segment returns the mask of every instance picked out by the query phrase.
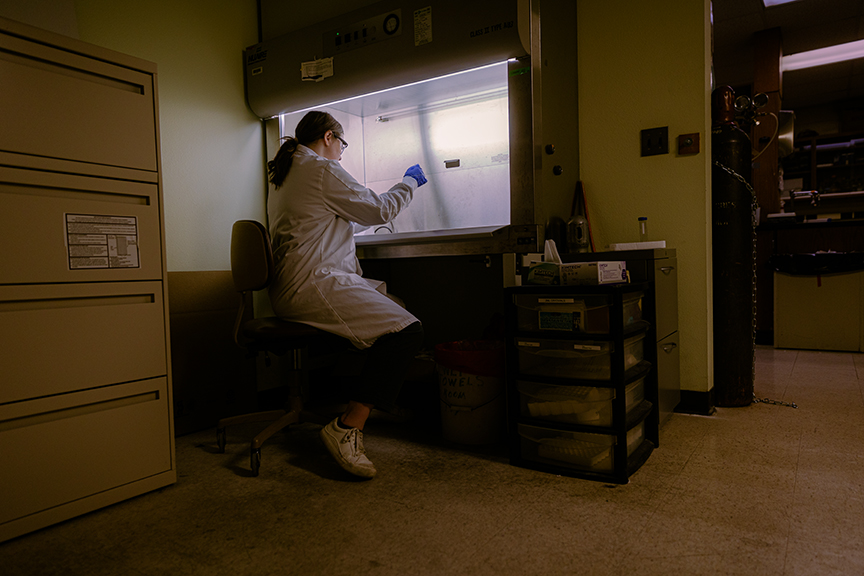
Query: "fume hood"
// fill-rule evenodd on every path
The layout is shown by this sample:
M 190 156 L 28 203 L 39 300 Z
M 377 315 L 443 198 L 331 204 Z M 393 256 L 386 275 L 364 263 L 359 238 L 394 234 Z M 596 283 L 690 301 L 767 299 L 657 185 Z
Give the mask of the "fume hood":
M 542 208 L 543 155 L 556 147 L 541 144 L 541 107 L 540 12 L 527 0 L 467 3 L 451 0 L 427 2 L 380 2 L 353 12 L 246 48 L 247 99 L 251 110 L 268 122 L 268 158 L 273 156 L 281 137 L 291 135 L 302 116 L 311 109 L 329 111 L 342 125 L 349 145 L 340 162 L 357 180 L 380 194 L 400 179 L 408 166 L 420 162 L 430 182 L 416 192 L 411 205 L 390 224 L 367 230 L 355 237 L 360 258 L 474 254 L 530 253 L 542 250 L 543 224 L 548 216 Z M 555 157 L 557 174 L 561 173 L 560 163 L 571 160 L 573 180 L 577 171 L 575 149 Z

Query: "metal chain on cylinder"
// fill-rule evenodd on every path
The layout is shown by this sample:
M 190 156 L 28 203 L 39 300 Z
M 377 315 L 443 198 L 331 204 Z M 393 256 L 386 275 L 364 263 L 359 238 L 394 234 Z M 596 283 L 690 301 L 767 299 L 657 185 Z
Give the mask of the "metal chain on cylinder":
M 753 311 L 752 318 L 752 331 L 751 336 L 754 355 L 753 354 L 754 361 L 752 366 L 754 383 L 755 381 L 755 351 L 756 343 L 755 339 L 756 329 L 756 321 L 757 301 L 756 294 L 757 286 L 756 282 L 757 278 L 757 240 L 756 225 L 758 224 L 756 213 L 758 206 L 758 201 L 755 191 L 745 178 L 730 168 L 723 165 L 719 162 L 715 160 L 714 165 L 723 170 L 741 182 L 751 194 L 751 218 L 753 233 L 752 245 L 753 249 L 752 270 L 753 293 L 752 300 Z M 787 402 L 765 398 L 761 399 L 757 398 L 754 391 L 753 398 L 753 403 L 761 403 L 798 408 L 796 402 Z
M 794 408 L 798 408 L 798 405 L 794 402 L 788 402 L 777 400 L 773 400 L 766 398 L 761 399 L 756 397 L 754 392 L 753 402 L 754 404 L 759 403 L 769 404 Z

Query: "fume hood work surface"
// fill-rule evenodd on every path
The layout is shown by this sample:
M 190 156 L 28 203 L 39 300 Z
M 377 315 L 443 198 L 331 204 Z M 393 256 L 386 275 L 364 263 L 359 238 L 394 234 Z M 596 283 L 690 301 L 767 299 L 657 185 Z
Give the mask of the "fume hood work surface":
M 537 252 L 544 242 L 539 224 L 547 218 L 536 209 L 540 185 L 539 106 L 540 67 L 535 61 L 539 54 L 539 19 L 527 1 L 514 0 L 473 5 L 447 0 L 423 4 L 383 2 L 246 49 L 247 95 L 250 107 L 262 118 L 279 120 L 268 122 L 268 157 L 273 157 L 282 137 L 292 135 L 299 120 L 311 109 L 328 111 L 342 124 L 348 146 L 340 163 L 359 181 L 379 194 L 400 181 L 407 167 L 419 162 L 428 176 L 428 184 L 416 191 L 412 204 L 391 223 L 360 232 L 355 238 L 360 258 Z

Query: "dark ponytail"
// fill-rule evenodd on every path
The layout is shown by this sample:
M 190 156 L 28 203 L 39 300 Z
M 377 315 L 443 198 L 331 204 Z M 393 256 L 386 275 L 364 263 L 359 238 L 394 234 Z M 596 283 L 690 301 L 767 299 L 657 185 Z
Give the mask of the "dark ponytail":
M 294 154 L 299 144 L 308 145 L 324 137 L 328 130 L 332 130 L 335 136 L 341 137 L 344 133 L 341 124 L 327 112 L 315 111 L 309 111 L 300 121 L 295 130 L 295 137 L 286 137 L 273 159 L 267 163 L 268 179 L 275 188 L 279 188 L 286 178 L 291 166 Z

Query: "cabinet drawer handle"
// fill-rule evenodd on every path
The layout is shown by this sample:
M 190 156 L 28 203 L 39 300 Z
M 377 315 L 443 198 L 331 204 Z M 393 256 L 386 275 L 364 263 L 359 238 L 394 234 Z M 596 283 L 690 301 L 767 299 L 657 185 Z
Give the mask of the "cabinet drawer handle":
M 669 275 L 675 268 L 671 266 L 665 266 L 667 267 L 662 267 L 661 266 L 660 271 L 667 275 Z
M 676 347 L 677 349 L 677 344 L 675 343 L 669 343 L 662 346 L 663 351 L 667 353 L 668 354 L 672 352 Z

